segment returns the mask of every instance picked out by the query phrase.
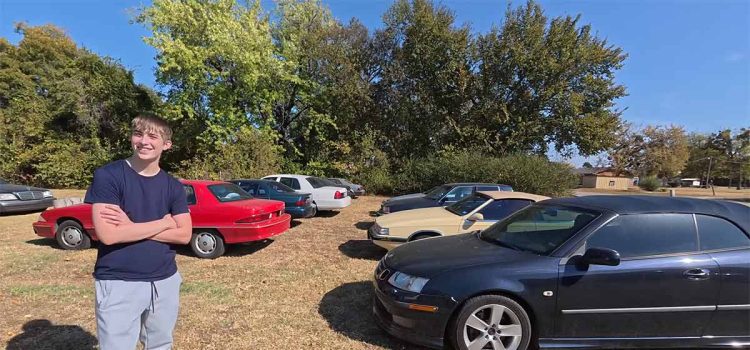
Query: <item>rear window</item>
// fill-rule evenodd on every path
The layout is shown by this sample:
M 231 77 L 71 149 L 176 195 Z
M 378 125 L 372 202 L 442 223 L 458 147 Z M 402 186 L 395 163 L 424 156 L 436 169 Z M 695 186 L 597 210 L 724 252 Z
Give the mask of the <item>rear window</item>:
M 209 185 L 208 188 L 211 193 L 221 202 L 230 202 L 250 199 L 254 198 L 235 184 L 216 184 L 214 185 Z
M 708 250 L 750 248 L 750 238 L 740 229 L 734 224 L 722 218 L 703 215 L 696 215 L 696 219 L 700 240 L 701 250 Z
M 267 182 L 268 186 L 273 190 L 284 193 L 293 193 L 296 191 L 283 183 L 275 182 Z
M 319 188 L 329 186 L 340 186 L 328 180 L 323 178 L 313 177 L 308 177 L 307 179 L 310 184 L 313 188 Z

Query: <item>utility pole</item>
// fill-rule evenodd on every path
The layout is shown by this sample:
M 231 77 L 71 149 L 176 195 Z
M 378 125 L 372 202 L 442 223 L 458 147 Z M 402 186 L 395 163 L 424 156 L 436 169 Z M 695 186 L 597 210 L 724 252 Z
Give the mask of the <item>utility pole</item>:
M 709 162 L 707 174 L 706 181 L 706 187 L 707 189 L 710 185 L 710 179 L 712 162 L 712 158 L 708 156 Z

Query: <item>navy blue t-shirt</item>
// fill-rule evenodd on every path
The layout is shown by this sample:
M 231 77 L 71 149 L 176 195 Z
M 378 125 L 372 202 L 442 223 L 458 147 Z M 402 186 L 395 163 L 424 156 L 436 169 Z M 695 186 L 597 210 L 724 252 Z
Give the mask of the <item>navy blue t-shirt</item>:
M 179 181 L 163 170 L 151 177 L 141 175 L 131 168 L 125 160 L 118 160 L 103 166 L 95 171 L 93 181 L 86 193 L 84 201 L 88 203 L 103 203 L 119 205 L 133 223 L 141 223 L 162 219 L 166 214 L 177 215 L 189 212 L 184 187 Z M 177 271 L 174 246 L 166 243 L 147 239 L 139 241 L 109 245 L 100 243 L 93 277 L 102 280 L 151 281 L 161 280 L 171 276 Z

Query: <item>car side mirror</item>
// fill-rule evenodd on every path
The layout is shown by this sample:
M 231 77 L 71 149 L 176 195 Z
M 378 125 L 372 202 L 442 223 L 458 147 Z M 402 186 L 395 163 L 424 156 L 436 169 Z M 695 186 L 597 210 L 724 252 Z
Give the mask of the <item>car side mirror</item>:
M 479 213 L 475 213 L 473 214 L 466 219 L 469 221 L 475 222 L 478 221 L 483 221 L 484 219 L 483 214 Z
M 611 249 L 605 248 L 588 248 L 585 252 L 582 258 L 582 262 L 591 265 L 597 265 L 616 266 L 620 264 L 620 254 L 616 251 Z

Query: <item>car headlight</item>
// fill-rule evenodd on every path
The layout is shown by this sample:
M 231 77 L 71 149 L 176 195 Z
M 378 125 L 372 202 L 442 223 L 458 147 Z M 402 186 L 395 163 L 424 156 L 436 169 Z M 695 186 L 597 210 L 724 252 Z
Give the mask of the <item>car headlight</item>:
M 44 191 L 43 193 L 43 197 L 46 198 L 53 197 L 52 192 L 52 191 L 47 190 L 49 191 Z
M 420 293 L 423 288 L 430 279 L 419 277 L 413 276 L 397 271 L 389 278 L 388 283 L 397 288 L 417 293 Z
M 0 193 L 0 200 L 16 200 L 17 198 L 16 196 L 10 193 Z

